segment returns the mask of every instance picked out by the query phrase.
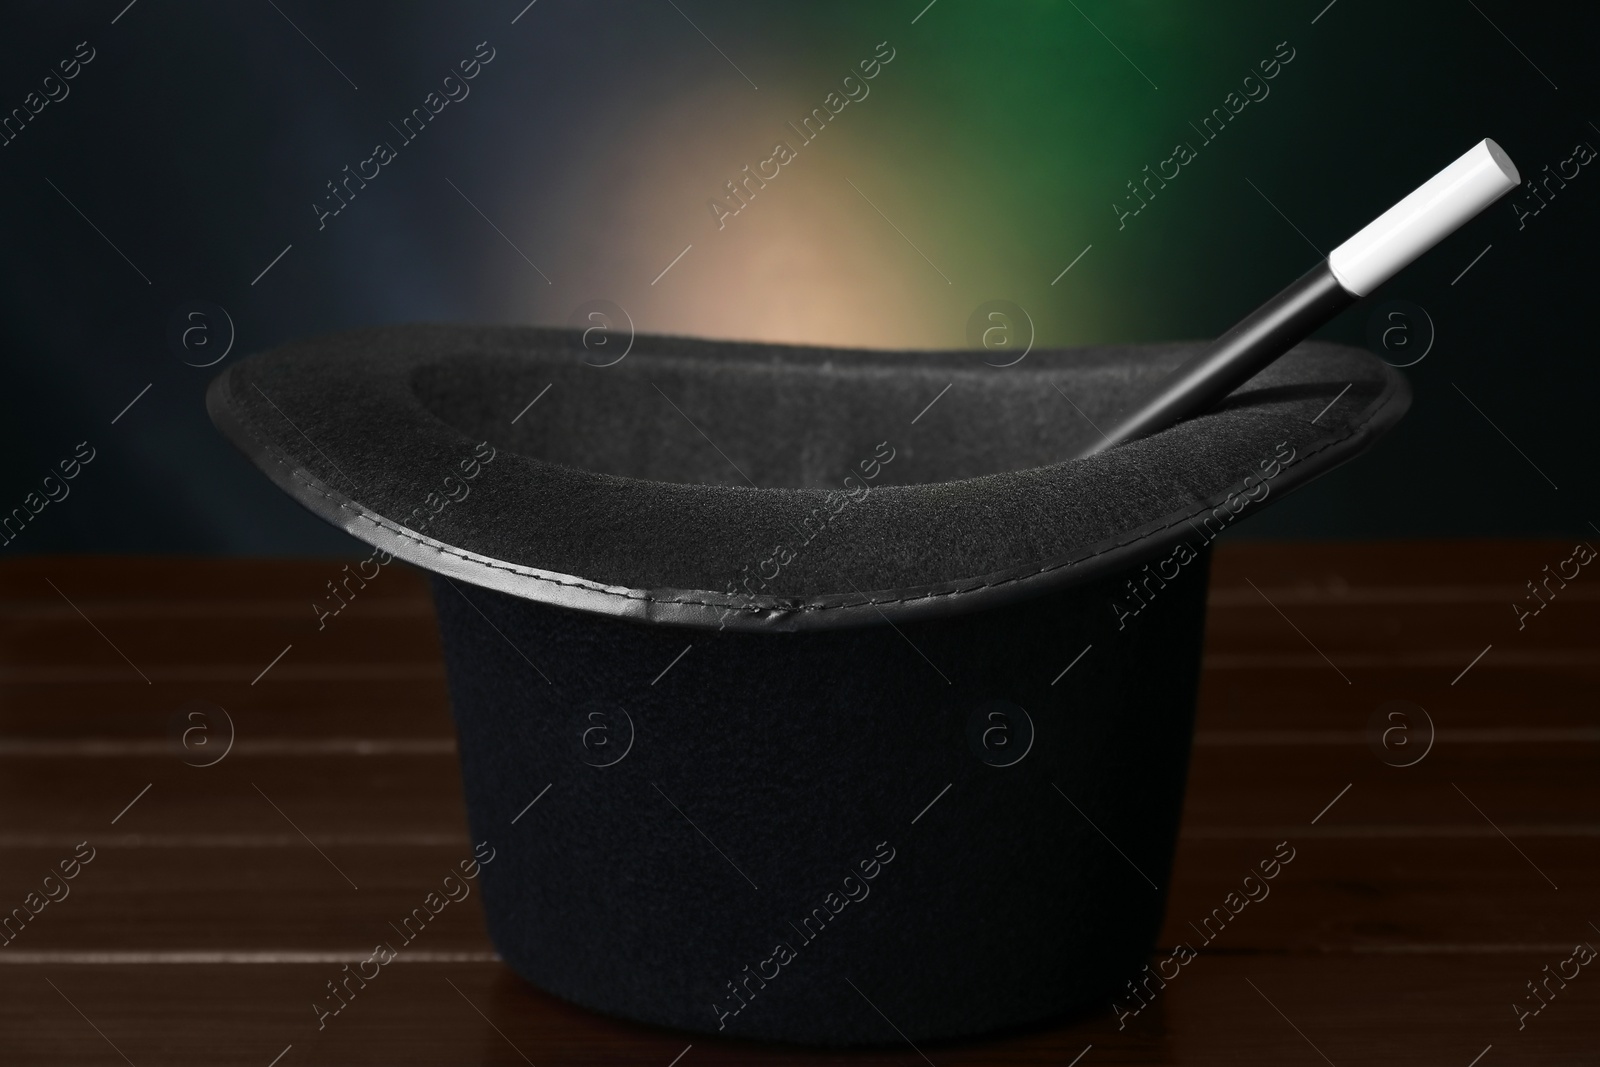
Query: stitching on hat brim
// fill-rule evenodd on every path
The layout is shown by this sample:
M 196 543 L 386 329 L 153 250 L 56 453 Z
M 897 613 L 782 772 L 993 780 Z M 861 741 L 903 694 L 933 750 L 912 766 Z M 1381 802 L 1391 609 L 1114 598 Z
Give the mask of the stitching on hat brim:
M 847 613 L 851 618 L 838 618 L 837 625 L 847 625 L 879 609 L 986 599 L 984 594 L 1038 584 L 1041 577 L 1083 567 L 1085 582 L 1103 571 L 1085 566 L 1113 554 L 1128 555 L 1130 565 L 1148 554 L 1132 550 L 1148 545 L 1151 554 L 1174 543 L 1166 534 L 1215 508 L 1229 493 L 1214 495 L 1170 519 L 1084 553 L 1028 567 L 902 591 L 883 600 L 861 592 L 862 600 L 846 599 L 843 593 L 792 599 L 767 595 L 727 596 L 707 590 L 690 590 L 684 595 L 610 585 L 570 575 L 548 572 L 464 550 L 413 531 L 353 502 L 286 458 L 265 436 L 246 427 L 239 408 L 232 403 L 229 371 L 215 378 L 207 393 L 207 405 L 214 422 L 255 461 L 268 460 L 281 476 L 268 475 L 306 507 L 371 545 L 375 543 L 355 531 L 354 522 L 364 523 L 418 550 L 455 558 L 459 575 L 470 582 L 474 570 L 502 571 L 536 590 L 545 587 L 579 592 L 583 603 L 569 603 L 570 597 L 543 597 L 491 582 L 487 587 L 536 600 L 607 614 L 635 617 L 633 612 L 608 610 L 606 602 L 716 610 L 661 616 L 645 614 L 650 621 L 741 630 L 770 631 L 804 618 L 823 619 L 828 612 Z M 1402 376 L 1388 371 L 1384 389 L 1343 432 L 1326 439 L 1283 473 L 1297 475 L 1283 485 L 1286 491 L 1325 471 L 1308 462 L 1322 453 L 1394 424 L 1408 407 L 1408 389 Z M 326 506 L 314 507 L 291 485 L 322 499 Z M 392 553 L 432 571 L 425 560 Z M 354 521 L 335 521 L 331 513 L 348 513 Z M 1050 582 L 1048 589 L 1063 588 L 1062 582 Z

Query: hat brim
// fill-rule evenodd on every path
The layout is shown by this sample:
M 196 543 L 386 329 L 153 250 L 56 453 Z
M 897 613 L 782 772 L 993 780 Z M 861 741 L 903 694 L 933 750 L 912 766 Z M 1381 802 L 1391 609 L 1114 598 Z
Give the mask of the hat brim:
M 621 361 L 600 367 L 573 330 L 417 325 L 348 332 L 287 345 L 236 363 L 213 381 L 206 400 L 213 422 L 278 485 L 309 509 L 367 544 L 437 573 L 540 602 L 654 623 L 773 632 L 852 626 L 978 609 L 1092 580 L 1216 535 L 1218 531 L 1366 449 L 1407 411 L 1411 393 L 1402 375 L 1362 350 L 1319 342 L 1303 343 L 1246 384 L 1213 412 L 1084 460 L 1072 458 L 1199 345 L 1180 343 L 1035 350 L 1013 367 L 986 366 L 982 353 L 827 349 L 639 335 Z

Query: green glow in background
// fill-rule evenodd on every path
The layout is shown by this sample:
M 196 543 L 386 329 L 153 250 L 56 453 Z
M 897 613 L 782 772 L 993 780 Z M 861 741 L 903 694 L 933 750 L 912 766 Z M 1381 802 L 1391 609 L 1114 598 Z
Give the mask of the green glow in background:
M 1471 4 L 1429 1 L 1398 10 L 1371 2 L 1184 4 L 1161 0 L 978 4 L 939 0 L 911 24 L 921 5 L 824 3 L 782 10 L 699 4 L 689 9 L 724 57 L 693 34 L 675 35 L 673 48 L 697 53 L 692 89 L 662 93 L 630 128 L 642 148 L 627 229 L 598 243 L 628 251 L 585 279 L 632 310 L 641 330 L 892 348 L 965 347 L 967 318 L 986 299 L 1009 299 L 1027 309 L 1041 346 L 1214 337 L 1480 138 L 1495 136 L 1531 174 L 1591 133 L 1575 81 L 1564 95 Z M 1248 524 L 1244 536 L 1330 536 L 1582 529 L 1579 520 L 1456 392 L 1486 396 L 1515 423 L 1510 435 L 1550 455 L 1561 450 L 1537 415 L 1550 372 L 1599 385 L 1595 371 L 1564 342 L 1574 323 L 1555 294 L 1583 274 L 1554 264 L 1582 261 L 1595 210 L 1582 201 L 1538 234 L 1519 233 L 1510 204 L 1502 202 L 1321 333 L 1362 345 L 1373 306 L 1396 296 L 1425 305 L 1441 332 L 1436 355 L 1407 372 L 1418 395 L 1412 415 L 1375 456 L 1338 472 Z M 854 63 L 887 38 L 897 57 L 800 157 L 719 232 L 703 204 L 823 96 Z M 1285 42 L 1294 57 L 1210 144 L 1194 128 Z M 1119 222 L 1113 203 L 1129 205 L 1127 183 L 1170 156 L 1180 140 L 1198 153 L 1138 216 Z M 1544 36 L 1535 47 L 1570 77 L 1591 65 Z M 1450 281 L 1490 241 L 1501 247 L 1461 289 Z M 508 317 L 559 322 L 559 307 L 520 301 Z M 1524 314 L 1529 269 L 1544 275 L 1539 322 Z M 630 274 L 646 280 L 689 243 L 694 247 L 656 286 L 616 284 Z M 1527 35 L 1528 20 L 1504 9 L 1496 13 Z M 1501 503 L 1486 509 L 1479 502 L 1487 480 Z M 1531 346 L 1539 351 L 1537 374 L 1520 355 Z
M 26 551 L 339 552 L 347 542 L 285 501 L 218 442 L 202 411 L 206 374 L 177 360 L 164 341 L 173 309 L 193 298 L 224 305 L 238 326 L 237 356 L 334 330 L 416 321 L 566 325 L 589 300 L 620 304 L 640 331 L 915 351 L 968 346 L 967 322 L 984 301 L 1009 300 L 1028 311 L 1039 347 L 1215 337 L 1480 138 L 1495 137 L 1530 178 L 1600 137 L 1594 6 L 1483 0 L 910 0 L 771 2 L 736 0 L 466 0 L 444 6 L 347 2 L 294 10 L 304 37 L 270 6 L 171 1 L 137 6 L 114 26 L 90 3 L 23 7 L 0 40 L 0 87 L 19 101 L 62 46 L 93 35 L 100 57 L 0 160 L 0 196 L 9 206 L 0 306 L 10 364 L 0 441 L 15 460 L 14 493 L 149 382 L 145 436 L 107 460 L 102 485 L 29 535 Z M 1375 451 L 1240 524 L 1239 537 L 1592 536 L 1600 490 L 1587 432 L 1600 383 L 1591 325 L 1600 180 L 1586 168 L 1531 222 L 1502 202 L 1326 328 L 1321 336 L 1360 345 L 1381 304 L 1400 298 L 1424 307 L 1438 332 L 1429 357 L 1404 371 L 1416 395 L 1411 413 Z M 484 38 L 497 57 L 447 111 L 323 230 L 311 204 Z M 851 103 L 721 230 L 707 206 L 883 42 L 896 51 L 863 100 Z M 1209 145 L 1193 129 L 1283 43 L 1295 56 Z M 1182 140 L 1198 154 L 1121 230 L 1113 206 Z M 137 275 L 44 179 L 45 175 L 140 267 Z
M 1506 88 L 1537 95 L 1544 85 L 1469 7 L 1451 20 L 1382 14 L 1387 32 L 1372 36 L 1373 6 L 1343 0 L 1312 25 L 1315 7 L 1299 4 L 1056 3 L 976 4 L 939 0 L 911 24 L 916 5 L 822 3 L 786 10 L 727 5 L 690 5 L 713 47 L 680 24 L 670 48 L 694 54 L 695 78 L 652 98 L 618 97 L 591 110 L 601 128 L 584 154 L 598 170 L 572 182 L 590 227 L 551 254 L 598 294 L 618 299 L 645 329 L 706 335 L 900 347 L 964 346 L 966 317 L 986 298 L 1010 298 L 1030 311 L 1044 345 L 1212 336 L 1298 274 L 1420 180 L 1489 132 L 1514 143 L 1513 127 L 1484 118 L 1509 104 Z M 780 134 L 795 143 L 800 157 L 719 232 L 705 204 L 744 164 L 757 165 Z M 882 39 L 895 49 L 895 60 L 808 146 L 784 126 L 808 113 Z M 1282 43 L 1295 55 L 1212 143 L 1194 129 Z M 1131 204 L 1126 183 L 1168 158 L 1180 140 L 1198 152 L 1147 208 L 1120 228 L 1113 203 Z M 560 322 L 564 304 L 530 284 L 504 306 L 508 318 Z M 572 205 L 543 196 L 525 207 L 531 225 Z M 695 249 L 656 287 L 640 284 L 691 242 Z M 1495 70 L 1500 80 L 1441 78 L 1451 66 Z M 611 174 L 632 145 L 628 180 Z M 1050 284 L 1081 251 L 1093 245 L 1068 275 Z M 1428 269 L 1455 259 L 1441 250 Z

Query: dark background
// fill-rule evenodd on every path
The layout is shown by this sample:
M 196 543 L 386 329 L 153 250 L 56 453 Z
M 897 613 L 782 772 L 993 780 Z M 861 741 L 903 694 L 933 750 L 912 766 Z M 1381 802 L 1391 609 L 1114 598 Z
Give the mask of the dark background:
M 586 299 L 616 300 L 643 331 L 910 348 L 963 346 L 967 316 L 984 300 L 1003 297 L 1030 309 L 1043 345 L 1215 335 L 1419 182 L 1484 136 L 1497 138 L 1529 178 L 1599 139 L 1592 7 L 1483 0 L 1233 2 L 895 3 L 738 4 L 721 0 L 550 0 L 422 5 L 115 1 L 9 5 L 0 42 L 0 108 L 9 113 L 86 39 L 96 58 L 0 152 L 3 466 L 0 511 L 10 511 L 85 439 L 98 457 L 6 550 L 293 554 L 349 551 L 351 543 L 277 492 L 211 429 L 201 398 L 214 369 L 169 341 L 169 323 L 188 300 L 223 306 L 238 332 L 229 360 L 295 337 L 384 322 L 457 321 L 561 324 Z M 1376 306 L 1400 298 L 1425 308 L 1438 333 L 1428 358 L 1407 371 L 1417 395 L 1411 415 L 1378 450 L 1246 522 L 1235 536 L 1321 538 L 1590 535 L 1600 518 L 1592 460 L 1599 373 L 1590 319 L 1600 168 L 1592 163 L 1521 230 L 1509 201 L 1499 204 L 1324 332 L 1361 345 Z M 897 50 L 864 99 L 722 232 L 704 202 L 884 39 Z M 1267 99 L 1251 107 L 1121 232 L 1108 205 L 1284 39 L 1296 50 Z M 310 205 L 483 40 L 496 51 L 461 103 L 451 105 L 323 231 Z M 694 249 L 653 287 L 649 281 L 689 243 Z M 1087 245 L 1093 248 L 1057 285 L 1049 281 Z

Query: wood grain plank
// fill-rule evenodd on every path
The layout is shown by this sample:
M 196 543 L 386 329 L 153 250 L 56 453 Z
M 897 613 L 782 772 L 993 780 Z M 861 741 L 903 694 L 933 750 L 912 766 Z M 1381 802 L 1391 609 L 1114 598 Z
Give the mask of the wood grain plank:
M 1219 951 L 1355 952 L 1506 951 L 1556 944 L 1587 922 L 1586 906 L 1600 894 L 1600 871 L 1587 861 L 1600 836 L 1526 838 L 1518 844 L 1561 884 L 1554 890 L 1514 849 L 1492 832 L 1435 840 L 1395 836 L 1328 836 L 1286 827 L 1250 837 L 1184 839 L 1180 844 L 1161 942 Z M 464 829 L 452 838 L 366 843 L 325 839 L 321 845 L 360 886 L 354 890 L 293 832 L 243 847 L 224 838 L 206 848 L 185 841 L 98 839 L 93 862 L 83 866 L 63 899 L 46 905 L 0 949 L 0 964 L 68 953 L 368 952 L 374 942 L 395 936 L 388 924 L 401 922 L 472 849 Z M 418 944 L 431 951 L 491 953 L 475 887 L 428 925 Z M 0 906 L 15 907 L 72 851 L 72 844 L 0 848 Z M 1259 865 L 1281 840 L 1292 844 L 1293 861 L 1262 880 Z M 248 892 L 240 884 L 240 871 L 250 871 Z
M 1201 954 L 1120 1030 L 1109 1006 L 1080 1020 L 1065 1020 L 977 1041 L 925 1043 L 917 1051 L 898 1041 L 886 1023 L 883 1048 L 832 1050 L 766 1045 L 662 1029 L 599 1016 L 526 986 L 499 963 L 396 963 L 319 1031 L 311 1004 L 339 969 L 332 964 L 0 967 L 0 1026 L 16 1063 L 119 1064 L 113 1045 L 135 1063 L 265 1066 L 291 1044 L 279 1067 L 343 1064 L 581 1064 L 664 1067 L 691 1045 L 678 1067 L 729 1065 L 896 1065 L 929 1062 L 945 1067 L 1011 1064 L 1063 1067 L 1092 1045 L 1082 1064 L 1387 1064 L 1450 1063 L 1464 1067 L 1490 1045 L 1496 1062 L 1567 1065 L 1593 1046 L 1593 1019 L 1600 1014 L 1600 981 L 1575 980 L 1520 1031 L 1511 1006 L 1529 980 L 1565 955 L 1534 951 L 1478 954 Z M 895 990 L 873 989 L 874 1000 L 892 1020 L 897 1010 Z
M 461 795 L 458 764 L 447 742 L 362 749 L 358 746 L 307 747 L 261 756 L 243 747 L 210 768 L 187 767 L 175 756 L 134 752 L 115 759 L 87 759 L 73 754 L 14 752 L 0 757 L 0 800 L 10 828 L 38 832 L 111 832 L 112 820 L 147 783 L 153 788 L 119 824 L 121 832 L 170 833 L 269 832 L 280 818 L 262 800 L 257 788 L 303 819 L 310 833 L 351 835 L 375 826 L 432 832 L 450 832 L 460 825 Z M 1337 822 L 1404 823 L 1445 827 L 1480 821 L 1472 802 L 1500 824 L 1600 822 L 1595 773 L 1600 766 L 1600 740 L 1527 740 L 1514 745 L 1437 743 L 1414 767 L 1394 767 L 1380 761 L 1369 746 L 1354 738 L 1337 744 L 1200 744 L 1191 761 L 1185 826 L 1305 824 L 1349 782 L 1355 785 L 1329 818 Z M 527 787 L 535 793 L 560 773 L 563 761 L 576 756 L 552 755 L 547 766 L 528 768 Z
M 1570 548 L 1563 541 L 1221 546 L 1216 554 L 1194 757 L 1163 941 L 1196 943 L 1200 955 L 1122 1030 L 1109 1010 L 971 1042 L 830 1051 L 723 1041 L 602 1018 L 528 987 L 492 958 L 475 895 L 442 915 L 405 960 L 320 1033 L 309 1005 L 343 958 L 374 939 L 469 847 L 428 586 L 413 569 L 391 564 L 322 632 L 309 605 L 348 561 L 14 558 L 0 563 L 0 905 L 20 896 L 80 839 L 96 843 L 97 860 L 0 954 L 0 1063 L 267 1063 L 292 1044 L 279 1067 L 324 1063 L 667 1063 L 691 1045 L 678 1067 L 720 1063 L 1024 1064 L 1117 1063 L 1472 1062 L 1568 1063 L 1592 1048 L 1600 979 L 1577 978 L 1521 1031 L 1510 1005 L 1578 939 L 1600 942 L 1587 909 L 1600 884 L 1600 571 L 1574 580 L 1521 631 L 1508 603 Z M 194 698 L 226 706 L 236 726 L 235 749 L 214 768 L 185 767 L 167 741 L 173 711 Z M 1372 743 L 1374 713 L 1396 698 L 1423 705 L 1434 724 L 1432 748 L 1412 767 L 1387 766 Z M 1297 850 L 1264 899 L 1228 911 L 1229 892 L 1282 839 Z M 148 686 L 77 612 L 81 609 L 152 679 Z M 249 683 L 287 643 L 295 648 L 257 684 Z M 897 992 L 874 995 L 892 1017 Z

